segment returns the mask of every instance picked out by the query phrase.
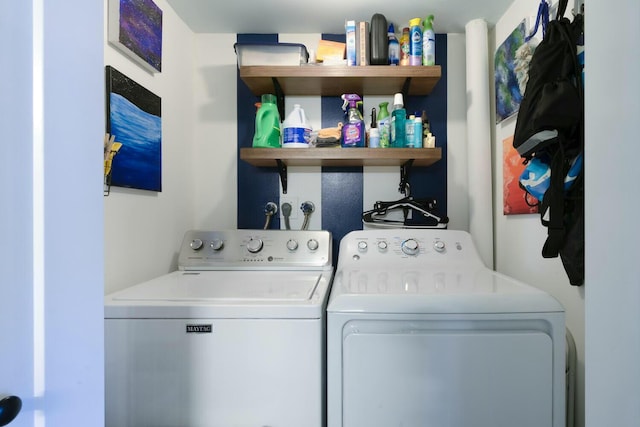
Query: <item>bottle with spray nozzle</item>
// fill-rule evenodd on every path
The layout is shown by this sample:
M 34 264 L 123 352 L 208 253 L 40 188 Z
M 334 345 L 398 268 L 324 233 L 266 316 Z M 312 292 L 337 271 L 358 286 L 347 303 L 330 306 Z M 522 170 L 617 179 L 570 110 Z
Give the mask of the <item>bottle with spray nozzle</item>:
M 365 147 L 366 131 L 364 120 L 362 115 L 357 107 L 358 103 L 362 99 L 356 94 L 344 94 L 340 97 L 344 100 L 342 108 L 344 110 L 348 109 L 346 123 L 342 129 L 342 147 Z
M 434 15 L 430 15 L 424 19 L 423 24 L 423 50 L 422 48 L 423 56 L 423 65 L 428 66 L 435 65 L 435 33 L 433 27 Z

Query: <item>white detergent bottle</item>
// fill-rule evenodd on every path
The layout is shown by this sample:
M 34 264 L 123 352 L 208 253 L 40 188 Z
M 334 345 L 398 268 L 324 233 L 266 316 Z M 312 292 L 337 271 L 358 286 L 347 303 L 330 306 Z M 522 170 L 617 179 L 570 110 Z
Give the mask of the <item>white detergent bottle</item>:
M 303 109 L 301 108 L 300 104 L 294 104 L 294 108 L 284 121 L 283 126 L 283 142 L 282 146 L 286 148 L 308 148 L 310 143 L 312 128 L 307 119 Z

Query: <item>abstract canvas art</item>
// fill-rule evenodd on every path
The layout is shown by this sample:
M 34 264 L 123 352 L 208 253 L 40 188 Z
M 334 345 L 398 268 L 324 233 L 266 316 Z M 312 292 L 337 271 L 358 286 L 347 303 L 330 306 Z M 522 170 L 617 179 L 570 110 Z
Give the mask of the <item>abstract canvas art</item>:
M 519 179 L 525 167 L 519 154 L 513 146 L 513 136 L 503 139 L 503 215 L 538 213 L 537 199 L 530 195 L 525 199 L 526 192 L 519 186 Z
M 144 68 L 152 73 L 161 72 L 162 64 L 162 12 L 152 0 L 109 0 L 109 7 L 108 38 L 109 42 Z
M 161 98 L 110 66 L 106 66 L 106 91 L 107 127 L 106 132 L 114 137 L 116 141 L 122 144 L 111 166 L 111 185 L 159 192 L 162 188 L 161 148 L 162 136 L 161 109 Z
M 494 63 L 496 102 L 496 124 L 511 116 L 518 111 L 523 95 L 516 74 L 516 52 L 523 44 L 526 36 L 525 31 L 525 21 L 522 21 L 519 25 L 498 48 L 495 54 Z

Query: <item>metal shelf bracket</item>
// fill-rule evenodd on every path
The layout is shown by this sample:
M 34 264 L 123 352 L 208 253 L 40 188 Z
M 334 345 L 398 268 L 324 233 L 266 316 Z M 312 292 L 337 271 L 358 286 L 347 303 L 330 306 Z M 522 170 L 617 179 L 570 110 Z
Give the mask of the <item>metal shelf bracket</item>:
M 409 173 L 415 159 L 408 160 L 400 166 L 400 173 L 401 177 L 398 191 L 406 196 L 409 196 L 409 185 L 408 181 Z
M 278 172 L 282 186 L 283 192 L 283 194 L 287 194 L 287 166 L 282 160 L 278 159 L 276 159 Z

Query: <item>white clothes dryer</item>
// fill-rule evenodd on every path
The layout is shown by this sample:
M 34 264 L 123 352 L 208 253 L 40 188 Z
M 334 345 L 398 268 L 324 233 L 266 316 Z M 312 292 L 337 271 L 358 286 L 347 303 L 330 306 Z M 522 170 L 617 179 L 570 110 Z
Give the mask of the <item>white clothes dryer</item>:
M 330 232 L 324 231 L 237 230 L 219 231 L 192 231 L 186 232 L 179 254 L 179 270 L 105 296 L 106 427 L 225 427 L 234 426 L 323 427 L 326 422 L 326 305 L 333 273 Z
M 328 427 L 436 426 L 441 427 L 562 427 L 565 422 L 565 314 L 562 305 L 549 294 L 485 267 L 474 246 L 470 234 L 461 231 L 426 229 L 371 229 L 349 233 L 342 240 L 328 307 Z

